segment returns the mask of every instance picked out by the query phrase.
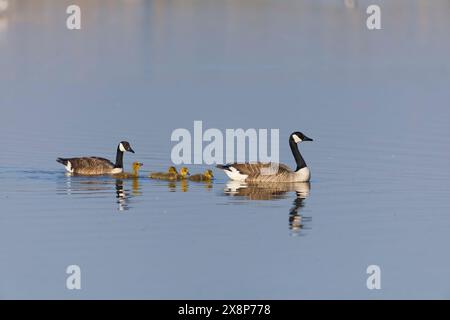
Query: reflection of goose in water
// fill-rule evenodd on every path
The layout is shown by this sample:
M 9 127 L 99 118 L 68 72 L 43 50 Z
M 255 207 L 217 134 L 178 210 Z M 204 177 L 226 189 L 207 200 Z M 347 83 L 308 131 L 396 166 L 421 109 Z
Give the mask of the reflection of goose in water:
M 119 179 L 116 179 L 116 184 L 115 182 L 116 190 L 116 195 L 118 207 L 119 212 L 120 211 L 124 211 L 129 209 L 129 200 L 130 196 L 128 192 L 124 188 L 123 184 L 123 180 Z
M 305 229 L 303 223 L 311 221 L 311 217 L 305 217 L 298 212 L 304 207 L 304 200 L 309 196 L 310 190 L 310 182 L 284 183 L 272 183 L 248 184 L 236 181 L 229 181 L 226 185 L 225 194 L 231 196 L 243 197 L 249 200 L 273 200 L 286 198 L 289 192 L 296 192 L 296 197 L 293 203 L 293 207 L 289 211 L 289 227 L 293 234 L 298 234 L 301 229 Z
M 122 179 L 112 179 L 105 177 L 99 177 L 95 179 L 69 175 L 65 176 L 65 182 L 63 186 L 58 188 L 58 193 L 81 198 L 106 198 L 111 199 L 111 195 L 114 194 L 117 201 L 119 211 L 122 211 L 130 209 L 130 202 L 133 197 L 142 195 L 139 183 L 139 179 L 126 180 Z M 127 185 L 131 180 L 131 191 Z
M 305 223 L 311 222 L 312 218 L 303 216 L 299 212 L 300 208 L 304 207 L 304 200 L 308 197 L 309 193 L 309 186 L 307 192 L 300 192 L 296 191 L 297 196 L 293 203 L 293 207 L 289 210 L 289 227 L 293 234 L 298 234 L 301 229 L 310 229 L 305 227 Z

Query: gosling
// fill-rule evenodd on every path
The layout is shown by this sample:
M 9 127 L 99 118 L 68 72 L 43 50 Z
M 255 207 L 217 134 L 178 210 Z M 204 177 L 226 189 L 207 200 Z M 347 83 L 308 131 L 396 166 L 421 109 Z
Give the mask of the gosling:
M 131 173 L 127 172 L 117 173 L 119 174 L 113 174 L 113 178 L 124 179 L 137 178 L 139 175 L 139 170 L 143 165 L 143 163 L 137 162 L 133 162 L 132 167 L 132 171 Z
M 177 176 L 177 180 L 183 180 L 187 179 L 190 174 L 188 168 L 184 167 L 183 166 L 180 170 L 180 172 Z
M 150 174 L 149 176 L 151 179 L 166 180 L 173 181 L 178 179 L 178 173 L 175 167 L 172 166 L 168 168 L 167 172 L 155 172 Z
M 203 181 L 210 181 L 214 178 L 212 170 L 208 169 L 203 173 L 195 174 L 190 176 L 188 180 L 200 182 Z

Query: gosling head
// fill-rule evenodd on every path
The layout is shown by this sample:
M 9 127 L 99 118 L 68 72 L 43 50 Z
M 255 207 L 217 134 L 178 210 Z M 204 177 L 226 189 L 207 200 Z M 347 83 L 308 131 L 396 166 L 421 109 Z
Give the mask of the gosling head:
M 213 179 L 214 175 L 213 177 L 213 173 L 212 170 L 209 169 L 204 172 L 204 176 L 208 179 Z
M 304 133 L 299 132 L 295 132 L 290 135 L 290 139 L 289 140 L 297 144 L 303 141 L 312 141 L 314 140 L 310 138 L 303 134 Z
M 188 168 L 184 167 L 183 166 L 180 170 L 180 174 L 182 178 L 186 178 L 185 177 L 190 175 Z
M 135 153 L 133 149 L 131 147 L 129 142 L 125 141 L 121 141 L 119 144 L 118 149 L 122 152 L 128 152 Z
M 133 162 L 132 167 L 132 168 L 134 172 L 138 172 L 139 170 L 143 165 L 143 163 L 137 162 Z
M 175 167 L 174 166 L 170 166 L 172 167 L 169 167 L 167 172 L 171 174 L 176 174 L 178 173 Z

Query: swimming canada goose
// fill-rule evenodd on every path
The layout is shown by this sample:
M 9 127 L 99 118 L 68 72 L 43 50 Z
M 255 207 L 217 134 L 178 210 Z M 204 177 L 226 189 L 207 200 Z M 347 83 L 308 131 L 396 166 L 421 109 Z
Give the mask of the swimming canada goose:
M 292 235 L 296 235 L 300 233 L 302 229 L 305 229 L 305 224 L 309 223 L 312 219 L 311 217 L 305 217 L 301 212 L 305 204 L 304 201 L 309 195 L 310 191 L 310 182 L 280 183 L 247 183 L 236 181 L 229 181 L 226 185 L 224 192 L 226 196 L 241 197 L 250 200 L 272 200 L 283 199 L 287 197 L 289 193 L 294 192 L 296 196 L 293 202 L 293 205 L 289 211 L 289 227 Z
M 117 146 L 116 160 L 115 164 L 109 160 L 104 158 L 98 157 L 89 157 L 67 158 L 58 158 L 56 161 L 64 165 L 67 171 L 70 173 L 81 175 L 93 175 L 114 174 L 123 173 L 123 156 L 124 152 L 130 152 L 134 153 L 134 150 L 130 146 L 129 142 L 123 141 Z
M 191 175 L 188 179 L 192 181 L 198 181 L 196 182 L 205 181 L 211 181 L 213 178 L 213 174 L 212 170 L 208 169 L 203 173 Z
M 294 172 L 287 166 L 283 164 L 273 163 L 262 163 L 258 162 L 254 163 L 236 163 L 224 165 L 217 165 L 218 168 L 223 169 L 230 179 L 233 180 L 245 182 L 268 182 L 272 183 L 277 182 L 306 182 L 310 180 L 310 171 L 299 151 L 297 144 L 303 141 L 314 141 L 310 138 L 309 138 L 300 132 L 295 132 L 290 135 L 289 144 L 297 165 L 297 166 Z
M 132 167 L 132 172 L 124 172 L 116 174 L 113 175 L 114 178 L 121 179 L 137 178 L 139 174 L 139 170 L 143 165 L 143 163 L 137 162 L 133 162 Z
M 168 180 L 173 181 L 178 179 L 178 173 L 175 167 L 173 166 L 172 166 L 168 168 L 167 172 L 155 172 L 150 174 L 149 177 L 153 179 L 166 180 Z

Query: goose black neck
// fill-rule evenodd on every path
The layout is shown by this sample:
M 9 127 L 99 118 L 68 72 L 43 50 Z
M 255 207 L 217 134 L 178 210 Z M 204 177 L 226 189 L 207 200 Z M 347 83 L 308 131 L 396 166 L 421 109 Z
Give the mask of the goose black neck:
M 305 161 L 300 153 L 300 152 L 296 143 L 292 140 L 290 140 L 289 144 L 297 165 L 297 167 L 295 171 L 297 171 L 307 166 Z
M 120 146 L 118 146 L 117 150 L 115 166 L 113 167 L 118 168 L 123 168 L 123 154 L 125 153 L 120 150 Z

